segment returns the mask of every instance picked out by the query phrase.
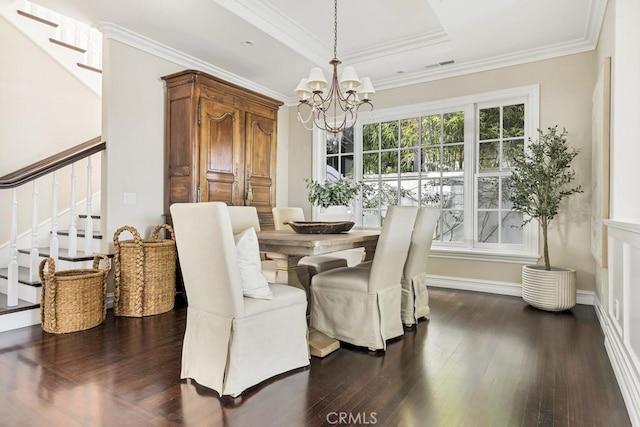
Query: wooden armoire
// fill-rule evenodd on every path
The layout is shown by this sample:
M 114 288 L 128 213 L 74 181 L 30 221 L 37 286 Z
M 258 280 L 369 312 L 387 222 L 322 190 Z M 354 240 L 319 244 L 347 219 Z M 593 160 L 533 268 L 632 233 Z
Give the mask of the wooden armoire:
M 187 70 L 163 77 L 166 85 L 165 199 L 164 210 L 168 219 L 170 205 L 177 202 L 222 201 L 230 205 L 256 205 L 262 229 L 273 229 L 272 208 L 275 204 L 276 147 L 277 137 L 277 114 L 282 102 L 267 97 L 199 71 Z

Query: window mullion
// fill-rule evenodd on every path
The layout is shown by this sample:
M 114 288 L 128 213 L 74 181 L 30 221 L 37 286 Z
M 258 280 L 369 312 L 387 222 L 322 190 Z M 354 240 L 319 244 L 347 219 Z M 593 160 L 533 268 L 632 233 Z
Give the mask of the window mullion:
M 464 234 L 465 246 L 469 248 L 474 247 L 477 239 L 476 234 L 476 220 L 477 216 L 476 211 L 476 196 L 477 191 L 476 186 L 476 140 L 475 136 L 477 132 L 476 129 L 477 123 L 474 103 L 464 107 L 465 124 L 464 141 L 464 171 L 464 184 L 466 189 L 464 199 Z
M 363 136 L 362 125 L 360 124 L 354 126 L 354 154 L 354 171 L 353 175 L 356 182 L 361 182 L 363 179 L 363 175 L 362 171 L 363 167 Z M 354 217 L 357 226 L 362 226 L 363 222 L 362 220 L 363 216 L 362 203 L 362 189 L 359 195 L 356 199 Z

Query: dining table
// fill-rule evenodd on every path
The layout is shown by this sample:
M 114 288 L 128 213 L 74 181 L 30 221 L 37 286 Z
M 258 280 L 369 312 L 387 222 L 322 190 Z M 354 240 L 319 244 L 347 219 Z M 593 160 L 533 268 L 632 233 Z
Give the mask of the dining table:
M 261 252 L 274 253 L 283 255 L 275 258 L 277 271 L 277 278 L 279 282 L 284 283 L 304 289 L 304 287 L 299 279 L 297 269 L 299 260 L 304 256 L 321 255 L 343 250 L 363 247 L 365 251 L 365 261 L 372 260 L 380 233 L 380 229 L 368 228 L 356 228 L 347 232 L 335 234 L 309 234 L 297 233 L 292 230 L 277 230 L 256 232 Z
M 297 233 L 292 230 L 273 230 L 256 232 L 261 252 L 279 254 L 273 258 L 277 267 L 276 277 L 277 281 L 306 290 L 300 279 L 298 271 L 298 263 L 304 256 L 323 255 L 338 251 L 362 247 L 365 251 L 364 261 L 372 260 L 374 256 L 381 229 L 369 228 L 354 228 L 347 232 L 335 234 L 311 234 Z M 339 348 L 339 341 L 327 336 L 316 330 L 310 329 L 309 334 L 310 354 L 319 357 L 324 357 Z

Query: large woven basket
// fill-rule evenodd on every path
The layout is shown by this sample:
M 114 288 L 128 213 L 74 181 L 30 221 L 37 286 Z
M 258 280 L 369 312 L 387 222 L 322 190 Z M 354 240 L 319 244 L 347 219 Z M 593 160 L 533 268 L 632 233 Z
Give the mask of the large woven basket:
M 106 298 L 107 276 L 110 269 L 110 261 L 106 255 L 96 255 L 93 261 L 93 268 L 55 271 L 55 261 L 51 257 L 42 260 L 39 266 L 39 273 L 42 284 L 41 311 L 41 324 L 44 331 L 51 333 L 66 333 L 84 330 L 97 326 L 105 320 L 106 314 Z M 105 268 L 99 269 L 100 259 L 104 260 Z M 48 269 L 45 274 L 45 264 L 48 264 Z
M 115 266 L 114 285 L 114 315 L 119 316 L 139 317 L 164 313 L 173 309 L 175 300 L 176 264 L 176 249 L 174 232 L 171 226 L 167 224 L 155 226 L 150 239 L 142 239 L 135 227 L 125 226 L 117 230 L 114 235 L 114 262 Z M 131 233 L 134 239 L 120 241 L 118 236 L 125 231 Z M 158 239 L 161 229 L 165 229 L 171 239 Z

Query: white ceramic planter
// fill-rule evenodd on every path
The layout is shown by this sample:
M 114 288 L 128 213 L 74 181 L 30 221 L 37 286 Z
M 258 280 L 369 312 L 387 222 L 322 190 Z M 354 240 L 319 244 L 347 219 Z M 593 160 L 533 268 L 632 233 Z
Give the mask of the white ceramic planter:
M 318 218 L 319 221 L 331 222 L 332 221 L 352 221 L 353 213 L 351 206 L 329 206 L 326 208 L 320 208 Z
M 523 266 L 522 273 L 522 296 L 525 302 L 536 308 L 551 311 L 560 311 L 572 308 L 576 303 L 576 271 L 572 269 L 552 267 L 550 271 L 545 270 L 544 266 L 534 265 Z

